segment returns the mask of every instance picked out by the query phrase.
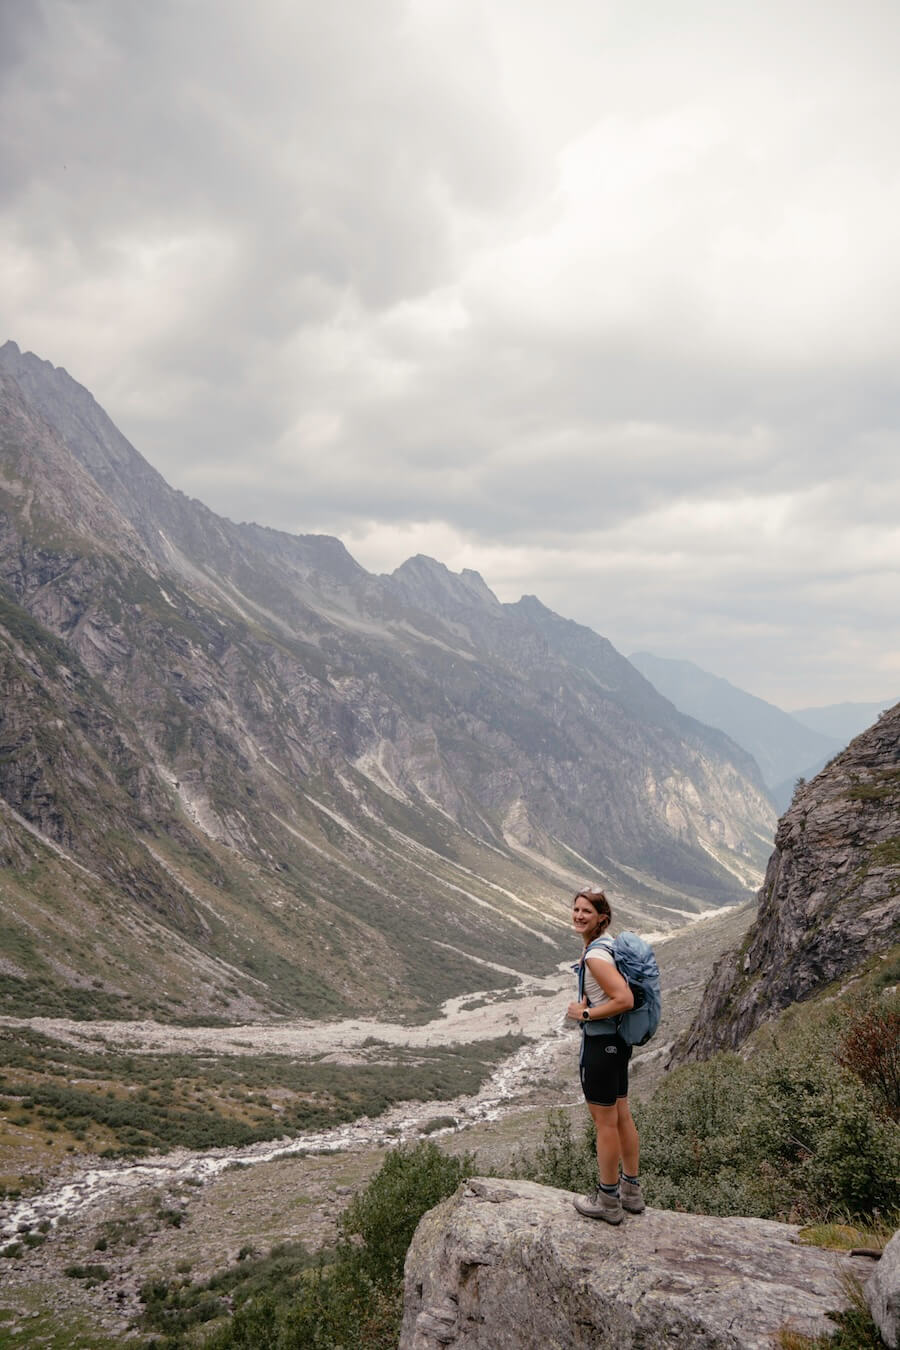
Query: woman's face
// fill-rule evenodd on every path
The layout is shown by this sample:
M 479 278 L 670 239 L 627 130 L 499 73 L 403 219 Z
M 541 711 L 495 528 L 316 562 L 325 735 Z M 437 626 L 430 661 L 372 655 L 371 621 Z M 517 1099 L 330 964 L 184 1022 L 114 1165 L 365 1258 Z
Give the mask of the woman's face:
M 601 917 L 590 902 L 582 896 L 577 896 L 573 903 L 572 920 L 575 931 L 584 936 L 590 936 L 599 926 L 601 922 Z

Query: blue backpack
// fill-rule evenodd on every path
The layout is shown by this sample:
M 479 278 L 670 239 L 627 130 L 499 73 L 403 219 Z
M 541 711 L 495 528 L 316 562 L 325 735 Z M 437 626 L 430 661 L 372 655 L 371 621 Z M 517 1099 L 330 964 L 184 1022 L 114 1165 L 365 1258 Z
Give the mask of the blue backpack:
M 596 939 L 587 946 L 578 965 L 579 979 L 579 1000 L 583 995 L 585 960 L 592 949 L 602 945 L 613 957 L 616 967 L 628 983 L 634 997 L 634 1007 L 615 1019 L 617 1033 L 628 1045 L 645 1045 L 658 1029 L 661 1012 L 661 997 L 659 969 L 652 947 L 642 938 L 630 931 L 625 931 L 612 938 L 605 936 Z M 585 1031 L 603 1035 L 602 1020 L 585 1023 Z

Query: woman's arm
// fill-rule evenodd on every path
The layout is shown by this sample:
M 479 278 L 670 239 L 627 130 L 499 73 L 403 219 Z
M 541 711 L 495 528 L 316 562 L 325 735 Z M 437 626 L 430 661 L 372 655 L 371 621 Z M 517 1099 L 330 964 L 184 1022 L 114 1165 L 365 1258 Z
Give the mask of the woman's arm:
M 612 961 L 607 961 L 600 957 L 587 957 L 586 965 L 609 1000 L 598 1006 L 590 1009 L 591 1020 L 613 1017 L 629 1010 L 634 1006 L 634 999 L 631 989 Z

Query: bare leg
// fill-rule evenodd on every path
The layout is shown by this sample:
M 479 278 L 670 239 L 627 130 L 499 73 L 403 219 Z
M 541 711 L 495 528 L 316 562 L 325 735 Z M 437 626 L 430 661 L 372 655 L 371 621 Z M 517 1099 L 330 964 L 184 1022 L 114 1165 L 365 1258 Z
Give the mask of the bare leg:
M 618 1106 L 603 1106 L 588 1102 L 588 1107 L 595 1125 L 599 1180 L 606 1185 L 617 1185 L 619 1178 L 620 1139 L 618 1117 Z
M 631 1177 L 637 1177 L 639 1173 L 639 1137 L 630 1110 L 628 1098 L 621 1098 L 616 1102 L 618 1147 L 624 1172 Z

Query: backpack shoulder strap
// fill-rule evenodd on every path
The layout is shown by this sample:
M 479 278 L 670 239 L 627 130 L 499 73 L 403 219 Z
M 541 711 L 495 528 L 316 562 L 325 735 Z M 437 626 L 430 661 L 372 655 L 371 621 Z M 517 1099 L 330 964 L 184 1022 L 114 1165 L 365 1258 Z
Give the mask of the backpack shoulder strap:
M 578 977 L 578 996 L 580 1000 L 584 993 L 584 982 L 587 956 L 595 949 L 601 947 L 612 954 L 613 946 L 612 938 L 603 935 L 590 942 L 584 950 L 577 967 Z

